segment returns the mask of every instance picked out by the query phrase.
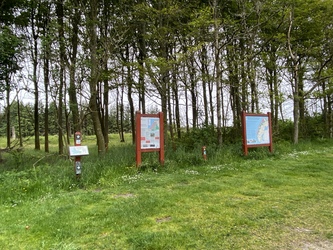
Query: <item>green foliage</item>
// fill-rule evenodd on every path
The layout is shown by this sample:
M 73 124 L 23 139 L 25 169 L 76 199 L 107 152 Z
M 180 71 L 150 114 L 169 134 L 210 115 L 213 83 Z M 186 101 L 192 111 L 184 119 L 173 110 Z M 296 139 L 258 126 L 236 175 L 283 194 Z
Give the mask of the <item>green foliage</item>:
M 180 147 L 184 147 L 186 149 L 192 150 L 195 148 L 201 147 L 207 145 L 215 145 L 217 142 L 217 134 L 215 129 L 212 125 L 208 127 L 200 128 L 194 128 L 189 131 L 190 132 L 183 133 L 181 138 L 176 140 L 176 144 Z
M 34 125 L 33 120 L 34 108 L 32 104 L 28 103 L 27 104 L 23 103 L 14 101 L 11 105 L 11 119 L 10 124 L 16 128 L 16 132 L 18 133 L 18 105 L 20 105 L 20 111 L 21 127 L 22 137 L 29 137 L 34 135 Z M 57 106 L 55 102 L 51 102 L 49 105 L 48 112 L 49 118 L 48 131 L 50 135 L 57 135 L 59 127 L 57 121 Z M 109 129 L 110 133 L 118 133 L 119 129 L 120 119 L 117 115 L 117 110 L 111 109 L 109 116 Z M 92 121 L 88 115 L 84 116 L 82 113 L 82 117 L 84 117 L 82 125 L 82 133 L 89 135 L 94 135 Z M 125 133 L 131 133 L 131 127 L 130 114 L 129 107 L 126 107 L 124 111 L 123 124 Z M 39 104 L 39 110 L 40 130 L 41 134 L 45 133 L 44 129 L 45 127 L 45 106 L 41 101 Z M 5 110 L 0 110 L 0 136 L 5 136 L 6 132 L 6 115 Z M 71 113 L 64 109 L 63 113 L 63 117 L 68 116 L 68 120 L 71 125 L 72 119 Z M 73 134 L 76 131 L 72 131 Z
M 301 125 L 301 138 L 304 139 L 308 139 L 325 138 L 329 136 L 329 132 L 327 131 L 326 130 L 324 116 L 323 114 L 315 114 L 312 116 L 306 116 L 303 123 Z
M 9 27 L 3 27 L 2 28 L 0 24 L 0 100 L 3 96 L 3 92 L 6 90 L 9 94 L 13 84 L 10 80 L 11 75 L 15 73 L 19 70 L 20 48 L 22 44 L 21 39 L 16 36 Z
M 275 142 L 282 141 L 292 141 L 293 135 L 293 127 L 294 125 L 292 121 L 291 120 L 287 120 L 283 122 L 281 121 L 278 122 L 278 128 L 273 128 L 273 141 L 277 141 Z
M 74 175 L 73 162 L 66 158 L 51 154 L 45 154 L 27 149 L 19 153 L 24 160 L 19 167 L 12 165 L 16 160 L 10 155 L 4 154 L 5 162 L 0 164 L 0 218 L 1 246 L 6 249 L 23 249 L 27 247 L 35 249 L 155 249 L 301 249 L 310 245 L 318 248 L 325 245 L 329 250 L 332 246 L 332 222 L 331 210 L 333 189 L 331 184 L 333 174 L 331 166 L 332 140 L 303 141 L 297 145 L 283 141 L 275 146 L 275 154 L 267 154 L 267 148 L 252 149 L 248 157 L 242 156 L 240 144 L 230 145 L 211 151 L 206 162 L 199 160 L 193 163 L 190 159 L 196 159 L 200 152 L 196 149 L 189 153 L 180 148 L 173 152 L 166 152 L 166 163 L 164 167 L 156 165 L 156 153 L 147 153 L 144 157 L 145 168 L 138 170 L 134 163 L 134 146 L 129 144 L 118 144 L 113 146 L 105 157 L 100 157 L 92 150 L 90 155 L 82 158 L 83 172 L 81 179 L 77 180 Z M 96 145 L 89 145 L 90 149 L 94 149 Z M 90 138 L 85 138 L 85 142 L 90 142 Z
M 300 139 L 307 140 L 314 140 L 320 138 L 328 138 L 329 136 L 328 132 L 326 129 L 324 118 L 322 114 L 316 114 L 312 116 L 305 116 L 304 120 L 300 124 Z M 279 121 L 278 128 L 273 128 L 273 141 L 277 142 L 284 141 L 292 141 L 294 128 L 294 124 L 290 119 L 285 121 Z

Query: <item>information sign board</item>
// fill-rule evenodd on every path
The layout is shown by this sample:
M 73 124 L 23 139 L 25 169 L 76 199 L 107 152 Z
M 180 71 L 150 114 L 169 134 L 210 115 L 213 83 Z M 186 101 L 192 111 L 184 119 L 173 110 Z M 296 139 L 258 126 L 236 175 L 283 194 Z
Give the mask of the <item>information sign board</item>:
M 271 153 L 272 151 L 272 136 L 271 117 L 270 113 L 264 114 L 251 114 L 243 112 L 242 115 L 243 137 L 243 144 L 244 154 L 247 155 L 249 147 L 253 147 L 268 146 Z
M 86 146 L 69 146 L 69 152 L 70 156 L 82 156 L 89 155 L 88 147 Z
M 138 167 L 141 163 L 141 152 L 150 152 L 159 151 L 159 159 L 161 164 L 164 164 L 164 142 L 163 113 L 161 112 L 157 114 L 143 114 L 142 115 L 140 111 L 136 111 L 136 116 L 136 163 Z
M 156 149 L 160 148 L 160 121 L 159 117 L 141 117 L 141 149 Z
M 246 137 L 247 145 L 252 145 L 269 144 L 270 142 L 270 129 L 268 116 L 263 116 L 260 115 L 256 116 L 246 116 Z

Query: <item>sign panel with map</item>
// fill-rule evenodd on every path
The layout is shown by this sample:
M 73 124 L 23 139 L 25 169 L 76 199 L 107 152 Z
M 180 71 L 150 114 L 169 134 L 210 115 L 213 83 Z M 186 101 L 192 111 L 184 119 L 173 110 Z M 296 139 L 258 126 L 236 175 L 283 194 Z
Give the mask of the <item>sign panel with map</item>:
M 160 148 L 160 123 L 159 118 L 153 117 L 141 117 L 141 149 L 156 148 Z
M 250 114 L 243 112 L 242 116 L 243 134 L 243 146 L 245 155 L 247 155 L 249 146 L 250 147 L 268 146 L 272 153 L 272 138 L 271 121 L 271 117 L 270 113 L 264 114 Z

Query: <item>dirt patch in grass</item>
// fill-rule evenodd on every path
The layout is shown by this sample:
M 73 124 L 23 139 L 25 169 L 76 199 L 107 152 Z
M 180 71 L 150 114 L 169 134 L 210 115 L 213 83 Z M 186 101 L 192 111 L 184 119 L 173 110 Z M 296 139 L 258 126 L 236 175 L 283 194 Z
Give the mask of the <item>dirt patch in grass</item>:
M 135 195 L 131 193 L 127 193 L 123 194 L 118 194 L 113 197 L 117 198 L 130 198 L 135 197 Z
M 297 227 L 294 230 L 297 234 L 292 244 L 292 248 L 294 249 L 305 250 L 332 250 L 333 248 L 333 242 L 326 240 L 321 239 L 317 236 L 314 235 L 314 231 L 310 229 Z
M 318 242 L 306 242 L 301 244 L 300 249 L 305 250 L 329 250 L 333 249 L 333 243 L 328 241 L 320 241 Z
M 167 217 L 156 218 L 156 222 L 159 223 L 161 223 L 166 222 L 171 220 L 171 216 L 165 216 Z

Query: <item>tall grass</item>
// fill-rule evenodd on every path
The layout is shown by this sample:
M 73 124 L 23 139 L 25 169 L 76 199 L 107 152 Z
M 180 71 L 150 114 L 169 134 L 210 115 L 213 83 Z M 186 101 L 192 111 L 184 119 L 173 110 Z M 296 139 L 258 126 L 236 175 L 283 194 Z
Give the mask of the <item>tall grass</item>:
M 93 137 L 85 137 L 83 144 L 89 146 L 89 156 L 82 157 L 83 170 L 80 180 L 75 177 L 73 158 L 58 155 L 55 147 L 47 154 L 27 147 L 23 150 L 2 154 L 3 160 L 0 166 L 0 221 L 0 244 L 6 249 L 317 249 L 331 249 L 333 238 L 333 218 L 331 214 L 333 188 L 332 183 L 333 169 L 331 165 L 333 141 L 323 140 L 302 142 L 297 145 L 281 141 L 274 148 L 274 153 L 270 154 L 267 148 L 250 149 L 248 156 L 243 157 L 241 145 L 230 145 L 219 148 L 207 147 L 208 160 L 204 160 L 201 154 L 201 145 L 188 148 L 180 146 L 175 150 L 167 147 L 165 154 L 165 166 L 159 165 L 157 153 L 143 153 L 143 165 L 138 169 L 135 165 L 135 147 L 129 143 L 116 143 L 110 146 L 106 156 L 98 156 Z
M 135 156 L 135 146 L 128 142 L 131 141 L 127 137 L 127 143 L 117 143 L 117 136 L 112 134 L 111 142 L 107 154 L 100 156 L 97 153 L 94 137 L 83 137 L 83 144 L 89 146 L 89 156 L 82 157 L 82 166 L 83 168 L 81 177 L 78 181 L 74 173 L 74 159 L 66 155 L 59 156 L 56 145 L 57 137 L 51 137 L 50 145 L 51 153 L 46 153 L 34 150 L 32 146 L 33 140 L 26 141 L 27 145 L 24 149 L 21 149 L 2 153 L 3 160 L 0 164 L 0 176 L 1 186 L 0 191 L 1 203 L 7 203 L 14 204 L 27 199 L 31 199 L 49 193 L 74 190 L 78 188 L 87 188 L 95 186 L 113 186 L 117 184 L 120 176 L 135 174 L 140 171 L 155 171 L 158 169 L 166 169 L 170 171 L 196 166 L 230 164 L 234 164 L 249 159 L 255 160 L 263 159 L 293 151 L 302 150 L 315 147 L 316 142 L 304 142 L 298 145 L 293 145 L 287 142 L 283 142 L 275 146 L 275 151 L 273 155 L 268 152 L 267 148 L 261 148 L 251 149 L 247 157 L 243 157 L 242 146 L 237 144 L 226 146 L 219 148 L 213 147 L 207 147 L 207 153 L 208 161 L 204 161 L 201 152 L 201 145 L 197 145 L 190 149 L 180 146 L 175 150 L 168 146 L 165 153 L 165 163 L 164 167 L 160 166 L 158 159 L 158 153 L 143 153 L 142 158 L 142 164 L 140 169 L 136 169 Z M 4 137 L 0 141 L 0 145 L 5 143 Z M 323 145 L 324 141 L 318 142 Z M 324 142 L 328 144 L 331 142 Z

